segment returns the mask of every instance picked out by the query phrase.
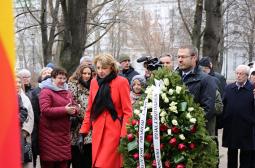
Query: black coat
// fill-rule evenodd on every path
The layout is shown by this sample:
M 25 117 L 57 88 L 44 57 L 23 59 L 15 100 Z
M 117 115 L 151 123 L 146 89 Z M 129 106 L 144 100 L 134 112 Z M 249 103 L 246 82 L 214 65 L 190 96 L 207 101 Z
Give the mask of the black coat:
M 133 67 L 131 67 L 127 70 L 122 70 L 119 74 L 119 75 L 124 77 L 128 79 L 129 83 L 130 85 L 131 83 L 132 78 L 136 75 L 138 75 L 140 74 L 136 71 L 135 71 Z
M 39 153 L 39 146 L 38 142 L 39 130 L 39 125 L 40 111 L 39 100 L 39 96 L 41 89 L 40 87 L 35 87 L 30 93 L 29 97 L 33 108 L 34 116 L 34 125 L 32 133 L 32 150 L 34 155 L 38 155 Z
M 244 86 L 238 89 L 236 83 L 229 84 L 225 89 L 223 99 L 223 103 L 224 105 L 222 122 L 223 126 L 223 147 L 227 147 L 231 149 L 240 149 L 247 150 L 254 149 L 254 140 L 253 133 L 255 116 L 254 107 L 254 103 L 253 86 L 248 80 Z
M 205 113 L 205 117 L 207 120 L 206 126 L 208 131 L 210 135 L 215 135 L 215 127 L 216 121 L 215 108 L 216 90 L 217 88 L 216 83 L 214 77 L 211 76 L 205 73 L 198 67 L 197 67 L 183 79 L 184 84 L 187 86 L 190 92 L 194 97 L 195 102 L 199 103 L 202 108 L 203 108 Z M 180 75 L 182 74 L 182 71 L 178 70 Z

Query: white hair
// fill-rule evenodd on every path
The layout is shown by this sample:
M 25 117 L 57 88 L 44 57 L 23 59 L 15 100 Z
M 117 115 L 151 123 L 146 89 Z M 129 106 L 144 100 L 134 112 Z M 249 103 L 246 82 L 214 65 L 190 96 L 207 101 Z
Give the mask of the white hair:
M 237 70 L 235 71 L 240 70 L 247 74 L 248 77 L 250 72 L 250 67 L 246 65 L 241 64 L 243 65 L 238 65 L 236 69 Z
M 18 75 L 21 77 L 27 76 L 31 76 L 31 72 L 29 70 L 25 69 L 22 69 L 18 71 Z

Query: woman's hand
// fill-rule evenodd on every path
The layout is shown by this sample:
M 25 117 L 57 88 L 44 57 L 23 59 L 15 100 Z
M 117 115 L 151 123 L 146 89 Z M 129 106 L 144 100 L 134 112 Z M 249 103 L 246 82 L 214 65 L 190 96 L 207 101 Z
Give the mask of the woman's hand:
M 69 115 L 75 115 L 76 111 L 76 107 L 71 105 L 71 103 L 68 103 L 65 107 L 66 110 Z

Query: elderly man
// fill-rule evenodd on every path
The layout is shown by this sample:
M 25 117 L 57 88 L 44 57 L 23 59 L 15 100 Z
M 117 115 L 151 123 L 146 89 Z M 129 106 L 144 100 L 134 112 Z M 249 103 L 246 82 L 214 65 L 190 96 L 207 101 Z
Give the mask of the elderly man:
M 228 168 L 237 168 L 238 162 L 237 157 L 238 159 L 238 149 L 240 149 L 240 168 L 251 168 L 255 166 L 252 163 L 253 158 L 252 157 L 252 149 L 254 149 L 254 129 L 254 121 L 255 117 L 254 104 L 254 99 L 253 88 L 252 84 L 248 81 L 249 71 L 250 68 L 246 65 L 239 65 L 236 69 L 236 82 L 229 84 L 225 89 L 223 100 L 224 107 L 223 114 L 223 135 L 222 146 L 228 148 Z
M 134 69 L 131 65 L 130 62 L 130 58 L 129 56 L 125 54 L 122 54 L 120 55 L 118 60 L 120 64 L 121 70 L 119 74 L 119 75 L 124 77 L 128 79 L 130 85 L 132 79 L 135 75 L 139 75 L 140 74 L 136 71 Z
M 172 70 L 173 68 L 173 63 L 172 56 L 169 54 L 165 54 L 160 57 L 160 61 L 163 65 L 163 66 L 169 70 Z
M 210 136 L 215 136 L 215 125 L 216 121 L 215 110 L 215 99 L 217 86 L 213 77 L 205 73 L 201 70 L 197 64 L 198 60 L 198 52 L 196 48 L 192 46 L 183 46 L 179 48 L 177 56 L 178 63 L 178 67 L 177 70 L 182 77 L 182 79 L 184 83 L 188 88 L 190 92 L 194 97 L 195 102 L 199 103 L 202 108 L 203 108 L 205 113 L 205 117 L 207 120 L 206 127 Z

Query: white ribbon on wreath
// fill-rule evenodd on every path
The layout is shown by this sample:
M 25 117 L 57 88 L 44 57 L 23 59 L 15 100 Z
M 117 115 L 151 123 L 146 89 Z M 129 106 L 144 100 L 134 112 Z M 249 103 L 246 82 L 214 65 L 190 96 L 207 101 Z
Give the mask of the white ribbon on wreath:
M 162 168 L 161 156 L 160 147 L 160 125 L 159 114 L 160 110 L 159 105 L 159 97 L 161 86 L 163 83 L 163 81 L 161 79 L 160 81 L 155 79 L 155 83 L 156 85 L 153 90 L 152 95 L 152 116 L 153 142 L 155 157 L 156 163 L 156 167 L 158 168 Z M 139 131 L 139 167 L 141 168 L 145 168 L 144 155 L 144 145 L 145 129 L 146 125 L 147 107 L 148 99 L 146 98 L 144 102 L 143 110 L 141 116 L 140 114 Z

